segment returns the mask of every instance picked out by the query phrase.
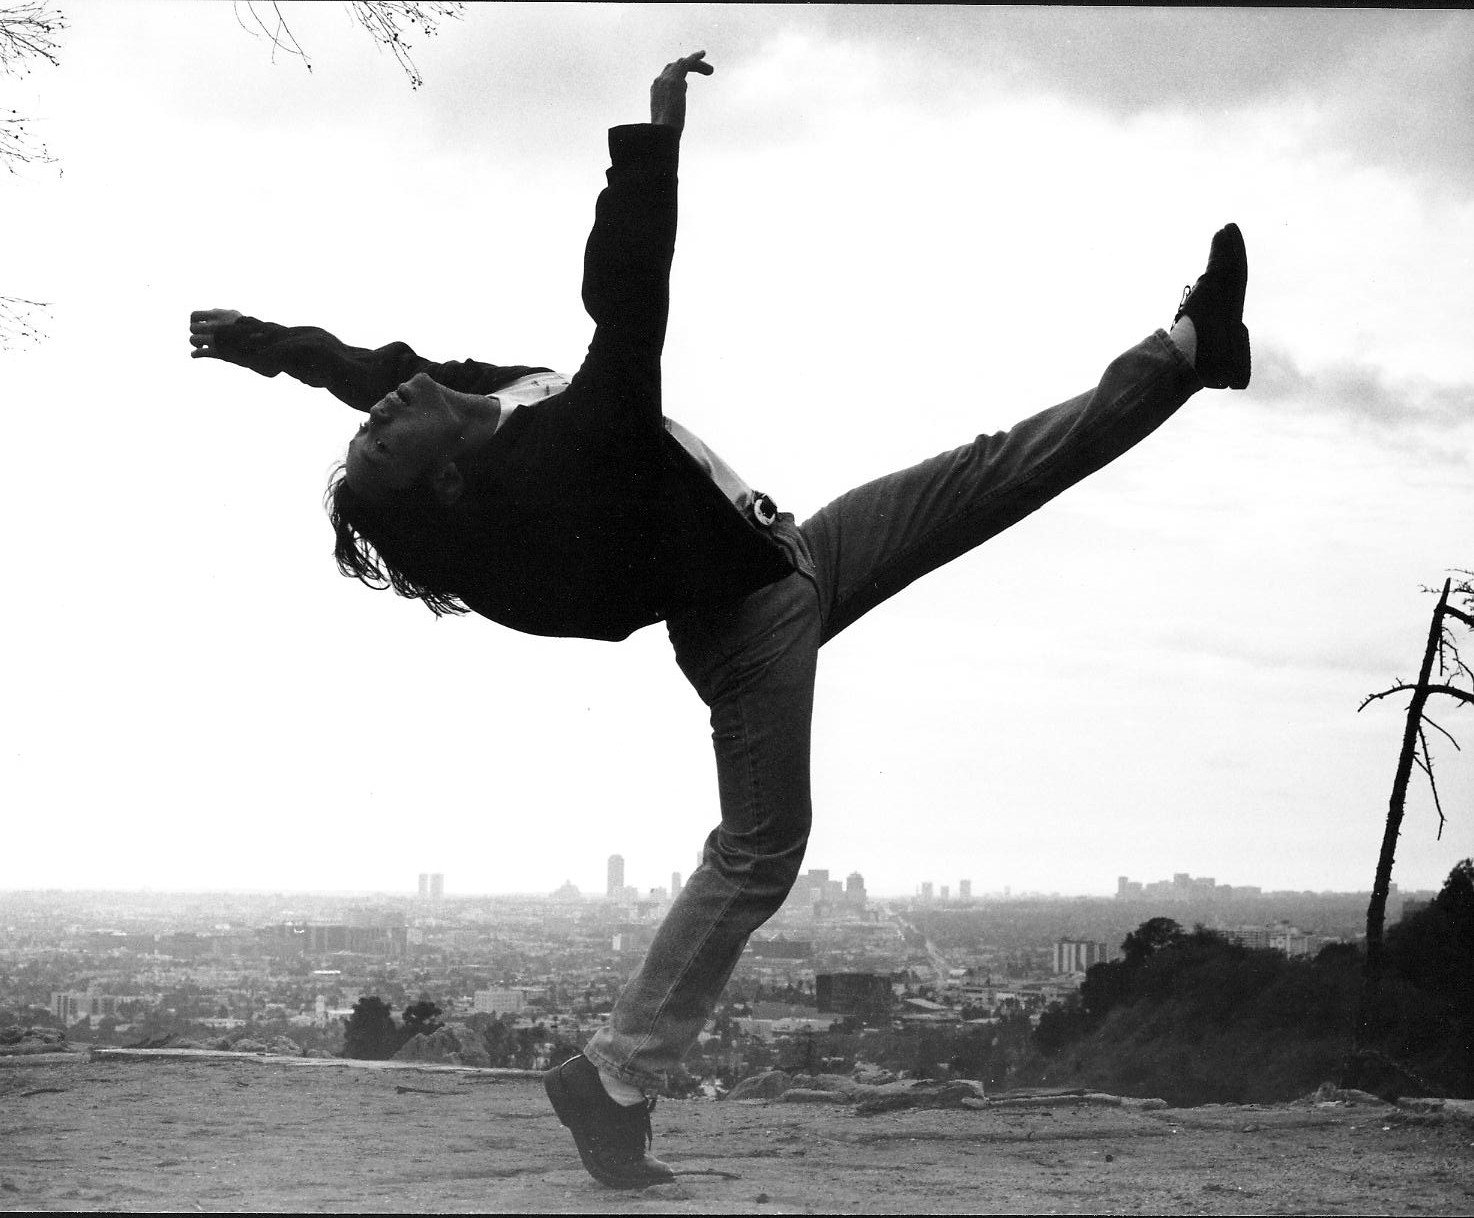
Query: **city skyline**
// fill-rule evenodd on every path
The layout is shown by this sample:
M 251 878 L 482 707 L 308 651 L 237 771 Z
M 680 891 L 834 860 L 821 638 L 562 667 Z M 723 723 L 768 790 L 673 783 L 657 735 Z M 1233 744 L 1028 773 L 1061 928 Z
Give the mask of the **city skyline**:
M 159 887 L 99 887 L 0 888 L 0 893 L 59 892 L 176 893 L 194 895 L 318 895 L 332 897 L 417 897 L 438 902 L 497 897 L 549 898 L 566 896 L 568 884 L 578 890 L 578 898 L 585 901 L 647 900 L 652 892 L 672 901 L 682 886 L 682 872 L 669 872 L 670 886 L 626 884 L 626 859 L 620 854 L 606 858 L 604 887 L 579 884 L 571 874 L 552 890 L 526 889 L 478 890 L 446 886 L 447 873 L 419 873 L 416 884 L 399 888 L 271 888 L 202 889 Z M 1172 892 L 1172 899 L 1212 899 L 1214 877 L 1194 877 L 1183 871 L 1158 880 L 1132 881 L 1125 875 L 1115 876 L 1115 889 L 1082 891 L 1019 889 L 1007 884 L 995 890 L 975 891 L 968 876 L 943 884 L 937 879 L 917 879 L 909 889 L 875 888 L 861 872 L 851 871 L 842 887 L 875 900 L 929 899 L 936 904 L 1030 899 L 1149 900 Z M 1266 887 L 1262 885 L 1218 883 L 1217 893 L 1235 893 L 1241 898 L 1310 893 L 1316 895 L 1369 893 L 1371 884 L 1350 888 Z M 1392 892 L 1435 892 L 1442 883 L 1421 887 L 1392 881 Z M 806 876 L 817 873 L 828 877 L 831 869 L 807 868 L 794 887 L 803 887 Z
M 7 84 L 57 160 L 4 181 L 13 232 L 3 293 L 48 303 L 45 341 L 5 350 L 11 461 L 0 495 L 13 534 L 0 783 L 9 816 L 0 889 L 401 890 L 421 867 L 461 892 L 599 891 L 603 859 L 618 850 L 645 891 L 690 868 L 719 815 L 708 715 L 655 626 L 619 644 L 525 637 L 475 617 L 437 620 L 422 606 L 340 577 L 320 498 L 359 418 L 321 391 L 187 354 L 190 310 L 220 307 L 374 346 L 402 340 L 426 357 L 579 368 L 593 327 L 580 302 L 581 260 L 613 126 L 647 119 L 649 80 L 673 57 L 704 47 L 715 74 L 691 82 L 663 391 L 666 411 L 800 521 L 855 485 L 1019 421 L 1094 384 L 1106 362 L 1171 319 L 1220 225 L 1234 220 L 1247 240 L 1255 375 L 1246 393 L 1201 393 L 1139 447 L 984 546 L 909 587 L 824 646 L 817 676 L 810 859 L 860 871 L 878 894 L 971 880 L 974 891 L 1111 892 L 1117 875 L 1213 875 L 1274 890 L 1359 891 L 1372 883 L 1403 726 L 1397 699 L 1357 706 L 1416 668 L 1434 600 L 1419 590 L 1474 562 L 1474 348 L 1465 332 L 1474 308 L 1474 13 L 1449 10 L 1144 9 L 923 5 L 475 5 L 415 47 L 419 89 L 332 4 L 291 10 L 313 71 L 242 30 L 229 5 L 69 4 L 59 59 Z M 1466 716 L 1446 719 L 1464 751 L 1431 737 L 1450 825 L 1440 841 L 1426 785 L 1412 787 L 1393 877 L 1405 889 L 1434 890 L 1468 849 L 1474 758 Z M 105 391 L 58 370 L 109 369 Z

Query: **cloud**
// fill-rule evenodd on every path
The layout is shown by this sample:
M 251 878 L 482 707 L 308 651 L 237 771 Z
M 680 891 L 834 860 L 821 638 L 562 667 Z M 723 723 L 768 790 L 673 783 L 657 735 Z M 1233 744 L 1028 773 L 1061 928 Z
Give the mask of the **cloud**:
M 1474 383 L 1440 384 L 1423 379 L 1390 377 L 1376 368 L 1351 364 L 1308 372 L 1283 347 L 1271 346 L 1255 350 L 1253 390 L 1257 398 L 1298 405 L 1308 410 L 1343 415 L 1381 430 L 1402 432 L 1415 431 L 1434 441 L 1454 430 L 1474 423 Z
M 904 5 L 813 9 L 810 19 L 824 35 L 890 48 L 893 75 L 924 75 L 932 85 L 950 79 L 949 104 L 986 89 L 1062 96 L 1121 118 L 1164 112 L 1232 121 L 1234 113 L 1273 108 L 1312 110 L 1314 143 L 1362 162 L 1452 184 L 1466 192 L 1474 185 L 1474 145 L 1466 136 L 1474 120 L 1474 15 L 1455 11 L 1152 8 L 1148 9 Z

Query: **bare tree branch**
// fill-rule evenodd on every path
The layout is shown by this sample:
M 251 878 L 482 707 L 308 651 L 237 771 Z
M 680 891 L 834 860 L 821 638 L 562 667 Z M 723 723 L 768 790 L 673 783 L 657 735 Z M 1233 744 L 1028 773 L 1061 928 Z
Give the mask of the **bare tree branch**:
M 367 31 L 378 46 L 388 47 L 415 89 L 424 82 L 410 54 L 409 31 L 428 38 L 436 33 L 439 21 L 460 18 L 464 5 L 457 0 L 428 0 L 422 4 L 405 0 L 354 0 L 344 5 L 353 21 Z M 58 34 L 68 26 L 63 16 L 42 0 L 18 0 L 0 5 L 0 75 L 25 76 L 39 60 L 56 67 L 59 63 Z M 237 23 L 250 35 L 264 37 L 271 43 L 273 60 L 278 51 L 298 57 L 310 72 L 312 65 L 285 18 L 280 0 L 237 0 L 232 6 Z M 32 134 L 26 117 L 14 110 L 0 110 L 0 162 L 11 175 L 24 166 L 56 163 L 46 146 Z M 18 296 L 0 296 L 0 350 L 22 341 L 37 342 L 45 336 L 36 319 L 49 306 Z
M 459 0 L 349 0 L 344 5 L 353 21 L 367 32 L 379 47 L 389 49 L 415 89 L 424 82 L 410 52 L 409 30 L 414 30 L 427 38 L 437 33 L 437 22 L 460 18 L 464 5 Z M 273 44 L 273 60 L 277 49 L 295 56 L 311 71 L 312 64 L 305 50 L 297 40 L 282 11 L 282 0 L 235 0 L 236 19 L 249 34 L 252 30 L 239 11 L 243 6 L 256 28 Z
M 1425 732 L 1420 725 L 1419 736 L 1423 753 L 1422 767 L 1427 775 L 1439 823 L 1436 839 L 1441 841 L 1441 836 L 1446 823 L 1446 819 L 1442 809 L 1433 769 L 1433 763 Z
M 0 8 L 0 74 L 15 77 L 27 76 L 37 60 L 43 60 L 53 66 L 59 64 L 57 35 L 65 26 L 65 20 L 39 0 L 25 0 Z M 50 163 L 54 161 L 44 144 L 33 135 L 26 124 L 30 121 L 15 110 L 0 112 L 0 160 L 9 172 L 16 173 L 17 166 Z
M 1458 742 L 1447 730 L 1443 728 L 1425 714 L 1422 721 L 1429 726 L 1434 728 L 1446 737 L 1457 751 L 1462 751 Z
M 67 25 L 61 14 L 49 9 L 42 0 L 24 0 L 0 8 L 0 72 L 14 76 L 27 75 L 36 59 L 44 59 L 53 66 L 59 65 L 58 46 L 54 35 Z
M 36 321 L 38 315 L 49 312 L 49 304 L 16 297 L 0 296 L 0 349 L 8 349 L 22 342 L 38 342 L 47 337 Z
M 23 0 L 0 8 L 0 75 L 20 78 L 28 74 L 38 59 L 56 67 L 59 62 L 58 33 L 67 26 L 63 17 L 40 0 Z M 29 120 L 14 109 L 0 111 L 0 160 L 9 174 L 18 174 L 20 167 L 55 163 L 48 149 L 29 129 Z M 0 349 L 8 349 L 22 342 L 36 342 L 45 337 L 37 318 L 49 307 L 41 302 L 13 296 L 0 296 Z
M 1358 712 L 1372 702 L 1399 692 L 1411 692 L 1416 693 L 1420 690 L 1430 693 L 1438 693 L 1453 697 L 1465 703 L 1474 704 L 1474 694 L 1465 691 L 1453 686 L 1440 684 L 1428 684 L 1420 686 L 1415 684 L 1398 684 L 1382 692 L 1368 695 L 1358 708 Z
M 312 65 L 287 24 L 275 0 L 270 0 L 270 22 L 258 12 L 254 0 L 246 0 L 245 7 L 251 20 L 272 45 L 272 63 L 278 50 L 294 55 L 301 59 L 310 73 Z M 242 29 L 253 37 L 258 36 L 241 16 L 241 5 L 238 1 L 233 4 L 234 15 Z
M 14 110 L 0 112 L 0 160 L 10 174 L 18 173 L 18 166 L 54 163 L 55 158 L 51 156 L 45 144 L 35 137 L 27 127 L 28 120 Z

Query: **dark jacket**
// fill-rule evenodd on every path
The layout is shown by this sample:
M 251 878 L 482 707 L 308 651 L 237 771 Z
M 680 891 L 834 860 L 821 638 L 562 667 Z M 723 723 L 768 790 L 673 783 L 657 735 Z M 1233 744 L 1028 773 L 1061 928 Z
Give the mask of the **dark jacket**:
M 597 327 L 586 359 L 565 392 L 515 411 L 485 448 L 460 464 L 469 489 L 451 513 L 462 563 L 454 591 L 470 610 L 529 634 L 616 640 L 682 609 L 741 596 L 795 571 L 794 557 L 778 537 L 736 508 L 664 426 L 660 392 L 660 357 L 668 308 L 668 280 L 675 239 L 678 134 L 665 126 L 616 126 L 609 134 L 611 162 L 585 253 L 583 300 Z M 269 377 L 284 372 L 364 411 L 419 371 L 451 389 L 488 395 L 540 367 L 492 365 L 471 359 L 434 364 L 400 342 L 372 350 L 348 347 L 324 330 L 241 319 L 219 334 L 221 356 Z

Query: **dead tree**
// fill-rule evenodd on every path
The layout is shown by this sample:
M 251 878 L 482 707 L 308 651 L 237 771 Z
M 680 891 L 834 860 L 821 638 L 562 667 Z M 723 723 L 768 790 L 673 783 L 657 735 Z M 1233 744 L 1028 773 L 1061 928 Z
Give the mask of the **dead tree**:
M 1404 814 L 1406 797 L 1415 764 L 1428 780 L 1438 818 L 1438 835 L 1440 839 L 1446 820 L 1439 796 L 1427 731 L 1431 727 L 1459 749 L 1457 739 L 1427 715 L 1428 702 L 1436 696 L 1452 698 L 1456 705 L 1474 705 L 1474 673 L 1461 657 L 1450 621 L 1474 630 L 1474 579 L 1466 578 L 1455 584 L 1452 577 L 1446 580 L 1433 614 L 1418 679 L 1415 683 L 1400 682 L 1363 700 L 1358 712 L 1375 701 L 1403 692 L 1411 693 L 1403 739 L 1391 793 L 1386 824 L 1367 915 L 1366 949 L 1363 980 L 1349 1071 L 1358 1074 L 1369 1055 L 1372 1027 L 1382 982 L 1385 957 L 1384 938 L 1385 911 L 1396 847 Z M 1462 598 L 1463 610 L 1449 603 L 1454 595 Z M 1457 575 L 1472 577 L 1474 572 L 1459 570 Z

